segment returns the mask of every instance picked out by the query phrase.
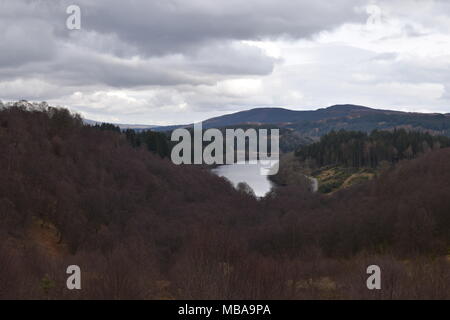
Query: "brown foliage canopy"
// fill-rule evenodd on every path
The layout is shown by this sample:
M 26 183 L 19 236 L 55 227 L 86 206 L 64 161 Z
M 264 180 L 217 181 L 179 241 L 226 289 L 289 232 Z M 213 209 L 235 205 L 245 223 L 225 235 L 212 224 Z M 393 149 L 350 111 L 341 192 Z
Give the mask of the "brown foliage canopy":
M 418 159 L 402 163 L 374 181 L 327 196 L 311 193 L 305 188 L 279 188 L 264 199 L 258 201 L 248 193 L 236 191 L 227 181 L 195 166 L 178 167 L 145 149 L 130 146 L 124 134 L 84 126 L 79 118 L 62 109 L 51 108 L 46 111 L 26 111 L 16 106 L 0 111 L 0 291 L 0 298 L 234 298 L 287 299 L 316 298 L 449 298 L 450 274 L 446 255 L 450 242 L 450 149 L 433 151 Z M 384 292 L 372 293 L 365 288 L 365 269 L 368 264 L 380 264 L 387 275 Z M 83 269 L 83 290 L 74 293 L 65 289 L 65 267 L 75 263 Z

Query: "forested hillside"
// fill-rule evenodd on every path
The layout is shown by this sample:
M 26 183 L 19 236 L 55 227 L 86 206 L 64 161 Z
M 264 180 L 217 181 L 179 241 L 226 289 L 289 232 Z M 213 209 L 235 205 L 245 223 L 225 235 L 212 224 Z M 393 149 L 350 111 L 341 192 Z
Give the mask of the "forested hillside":
M 341 130 L 332 132 L 323 136 L 320 141 L 300 148 L 295 154 L 301 161 L 312 160 L 320 167 L 330 165 L 340 165 L 357 168 L 362 167 L 376 168 L 384 161 L 393 164 L 404 159 L 412 159 L 433 149 L 438 149 L 450 146 L 450 138 L 442 136 L 433 136 L 427 133 L 416 131 L 407 131 L 403 129 L 389 131 L 380 131 L 376 130 L 368 134 L 364 132 L 348 131 Z
M 95 124 L 94 127 L 101 130 L 106 131 L 112 131 L 118 133 L 124 132 L 126 138 L 130 145 L 136 148 L 144 147 L 145 146 L 148 150 L 157 154 L 164 158 L 165 157 L 169 157 L 171 152 L 172 144 L 168 135 L 164 133 L 152 131 L 151 129 L 141 130 L 129 129 L 122 130 L 119 126 L 107 123 L 103 123 L 101 124 Z
M 257 126 L 270 125 L 290 130 L 299 137 L 316 139 L 332 131 L 338 131 L 342 129 L 349 131 L 360 131 L 369 133 L 374 130 L 385 130 L 404 129 L 410 131 L 418 131 L 425 132 L 435 135 L 442 135 L 450 137 L 450 114 L 414 113 L 376 109 L 355 105 L 336 105 L 326 108 L 303 111 L 278 108 L 258 108 L 209 119 L 203 122 L 204 128 L 248 125 Z M 154 130 L 160 131 L 170 131 L 180 126 L 155 127 Z M 188 127 L 193 125 L 185 125 Z
M 84 298 L 145 299 L 347 299 L 450 298 L 450 269 L 447 257 L 450 246 L 450 149 L 433 150 L 415 160 L 405 161 L 379 178 L 328 196 L 311 193 L 304 187 L 288 187 L 276 190 L 264 199 L 258 200 L 244 192 L 236 191 L 228 182 L 194 166 L 175 166 L 168 160 L 148 151 L 148 146 L 132 146 L 125 133 L 82 125 L 81 119 L 62 109 L 47 108 L 35 112 L 13 106 L 0 111 L 0 298 L 67 299 Z M 383 269 L 383 290 L 375 292 L 366 288 L 366 267 L 376 263 Z M 78 264 L 82 271 L 82 291 L 65 290 L 67 265 Z

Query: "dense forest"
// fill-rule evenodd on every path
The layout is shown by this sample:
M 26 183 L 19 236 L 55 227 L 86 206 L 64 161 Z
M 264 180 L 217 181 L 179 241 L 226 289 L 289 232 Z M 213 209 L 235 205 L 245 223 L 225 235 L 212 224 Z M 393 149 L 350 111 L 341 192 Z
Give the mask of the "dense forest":
M 440 114 L 432 114 L 412 113 L 396 112 L 392 111 L 380 112 L 376 110 L 372 110 L 373 112 L 358 112 L 344 116 L 339 116 L 316 120 L 305 120 L 290 124 L 287 127 L 291 128 L 303 136 L 309 136 L 320 137 L 330 132 L 342 129 L 352 131 L 357 131 L 370 132 L 374 130 L 391 130 L 403 128 L 409 130 L 427 132 L 434 135 L 442 135 L 450 137 L 450 115 Z
M 236 190 L 226 180 L 193 166 L 175 166 L 168 160 L 150 151 L 144 137 L 140 147 L 124 132 L 84 126 L 80 118 L 63 109 L 49 108 L 34 111 L 15 106 L 0 111 L 0 298 L 59 299 L 378 299 L 423 298 L 450 299 L 450 270 L 447 256 L 450 245 L 450 149 L 431 150 L 417 159 L 404 161 L 378 178 L 354 188 L 349 188 L 328 196 L 309 192 L 308 188 L 300 186 L 280 188 L 259 201 L 249 193 Z M 65 288 L 66 267 L 71 264 L 80 265 L 82 272 L 82 290 L 70 291 Z M 377 263 L 382 269 L 382 291 L 369 291 L 366 286 L 366 267 Z
M 301 161 L 313 160 L 317 166 L 338 165 L 349 167 L 367 167 L 374 168 L 378 167 L 381 162 L 386 162 L 394 164 L 403 159 L 412 159 L 433 149 L 438 149 L 450 146 L 450 138 L 443 136 L 433 136 L 427 133 L 416 131 L 407 131 L 403 129 L 398 129 L 391 131 L 381 131 L 375 130 L 368 134 L 364 132 L 339 130 L 341 131 L 333 131 L 321 137 L 320 141 L 300 148 L 295 154 Z
M 136 148 L 140 148 L 141 146 L 145 146 L 148 150 L 157 154 L 164 158 L 170 156 L 172 145 L 169 137 L 166 133 L 162 132 L 155 132 L 151 130 L 141 130 L 126 129 L 124 132 L 126 138 L 130 145 Z M 106 131 L 112 131 L 118 133 L 122 133 L 122 130 L 117 126 L 113 124 L 105 123 L 95 124 L 94 127 L 101 130 Z
M 159 154 L 162 157 L 170 157 L 172 148 L 177 142 L 171 140 L 172 131 L 155 131 L 150 129 L 146 130 L 140 130 L 128 129 L 122 130 L 116 125 L 108 123 L 103 123 L 99 124 L 96 124 L 92 127 L 105 131 L 105 130 L 120 133 L 124 133 L 127 139 L 133 147 L 138 148 L 145 145 L 149 151 Z M 313 142 L 310 138 L 298 136 L 293 130 L 279 127 L 274 125 L 243 125 L 239 126 L 230 126 L 219 128 L 225 138 L 227 129 L 241 129 L 245 131 L 252 130 L 266 129 L 270 135 L 271 129 L 279 129 L 279 147 L 282 152 L 289 152 L 293 151 L 300 146 L 309 144 Z M 192 139 L 191 144 L 192 148 L 191 153 L 193 156 L 194 144 L 194 131 L 192 127 L 188 127 L 187 129 L 190 133 Z M 202 141 L 202 149 L 203 149 L 212 142 L 209 141 Z M 226 150 L 226 141 L 224 138 L 223 146 L 224 154 Z M 248 138 L 245 142 L 245 147 L 248 148 Z M 207 129 L 202 129 L 202 136 L 206 130 Z M 270 139 L 267 147 L 270 149 Z M 237 146 L 235 141 L 235 151 Z

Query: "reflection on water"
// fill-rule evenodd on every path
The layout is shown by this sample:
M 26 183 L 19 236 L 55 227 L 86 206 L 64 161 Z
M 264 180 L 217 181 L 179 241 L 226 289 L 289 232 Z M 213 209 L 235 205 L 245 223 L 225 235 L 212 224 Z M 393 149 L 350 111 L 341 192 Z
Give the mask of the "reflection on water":
M 257 197 L 263 197 L 271 190 L 272 186 L 271 182 L 266 175 L 261 175 L 261 164 L 254 164 L 236 163 L 238 164 L 224 165 L 211 170 L 212 172 L 219 176 L 224 177 L 231 181 L 235 187 L 241 182 L 245 182 L 252 188 L 255 193 Z

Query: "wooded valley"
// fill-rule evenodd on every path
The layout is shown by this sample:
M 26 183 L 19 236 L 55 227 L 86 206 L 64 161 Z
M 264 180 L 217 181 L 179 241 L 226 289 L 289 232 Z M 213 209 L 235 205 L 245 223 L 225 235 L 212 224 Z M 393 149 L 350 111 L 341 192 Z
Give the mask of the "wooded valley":
M 301 185 L 278 188 L 261 200 L 236 190 L 225 180 L 194 166 L 176 166 L 161 156 L 151 134 L 147 140 L 136 139 L 132 133 L 84 126 L 80 118 L 63 109 L 50 108 L 44 111 L 28 111 L 18 107 L 0 109 L 0 298 L 55 299 L 280 299 L 450 299 L 450 272 L 448 255 L 450 244 L 450 148 L 443 148 L 449 142 L 425 135 L 414 135 L 402 131 L 364 135 L 352 133 L 348 149 L 364 150 L 356 161 L 352 153 L 336 157 L 339 148 L 328 154 L 313 144 L 304 157 L 316 155 L 325 163 L 332 161 L 371 164 L 374 155 L 380 160 L 379 148 L 379 138 L 405 139 L 405 147 L 387 155 L 387 159 L 395 154 L 397 164 L 370 181 L 327 195 L 311 192 Z M 73 292 L 65 289 L 66 267 L 72 263 L 83 269 L 83 290 Z M 366 287 L 366 266 L 378 264 L 383 268 L 383 291 L 369 291 Z M 408 160 L 410 142 L 429 151 L 415 159 Z M 338 139 L 345 133 L 332 133 L 327 139 Z

